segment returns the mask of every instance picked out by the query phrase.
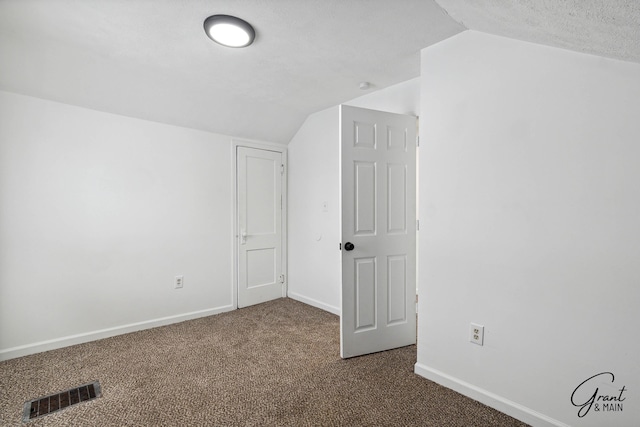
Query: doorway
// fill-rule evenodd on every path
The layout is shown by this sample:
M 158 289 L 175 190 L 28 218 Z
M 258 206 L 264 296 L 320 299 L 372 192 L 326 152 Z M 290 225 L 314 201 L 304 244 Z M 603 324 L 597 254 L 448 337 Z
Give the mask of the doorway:
M 234 242 L 236 250 L 236 299 L 238 309 L 282 297 L 286 295 L 286 196 L 286 152 L 283 148 L 251 144 L 235 143 L 235 156 L 235 227 Z

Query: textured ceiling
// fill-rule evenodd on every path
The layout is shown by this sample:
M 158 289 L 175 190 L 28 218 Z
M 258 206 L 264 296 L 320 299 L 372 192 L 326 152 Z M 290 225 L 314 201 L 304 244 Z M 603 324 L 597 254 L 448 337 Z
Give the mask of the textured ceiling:
M 640 62 L 640 0 L 436 0 L 450 15 L 450 16 L 470 29 L 521 40 L 627 61 Z
M 309 114 L 364 94 L 357 87 L 361 81 L 371 81 L 374 90 L 419 76 L 419 51 L 423 48 L 464 30 L 432 0 L 58 0 L 0 0 L 0 89 L 58 101 L 103 111 L 241 137 L 287 143 Z M 253 24 L 257 33 L 256 43 L 245 49 L 226 49 L 207 38 L 202 27 L 204 19 L 211 14 L 235 14 Z
M 309 114 L 363 95 L 357 85 L 362 81 L 372 82 L 374 91 L 419 76 L 419 50 L 468 29 L 640 63 L 640 0 L 436 0 L 356 0 L 0 0 L 0 90 L 6 90 L 113 113 L 246 138 L 287 143 Z M 210 41 L 201 27 L 206 16 L 221 13 L 240 16 L 255 25 L 258 40 L 248 49 L 228 49 Z

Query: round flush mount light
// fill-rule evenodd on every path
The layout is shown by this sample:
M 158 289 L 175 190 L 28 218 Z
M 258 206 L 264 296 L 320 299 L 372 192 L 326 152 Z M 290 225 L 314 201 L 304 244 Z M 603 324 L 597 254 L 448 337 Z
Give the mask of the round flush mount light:
M 208 37 L 214 41 L 224 46 L 237 48 L 249 46 L 255 40 L 255 31 L 249 23 L 237 17 L 226 15 L 214 15 L 208 17 L 204 22 L 204 29 Z

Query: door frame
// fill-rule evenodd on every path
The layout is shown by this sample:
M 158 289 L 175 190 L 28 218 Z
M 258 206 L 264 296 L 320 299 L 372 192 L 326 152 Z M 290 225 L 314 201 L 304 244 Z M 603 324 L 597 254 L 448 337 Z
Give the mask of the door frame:
M 282 234 L 281 238 L 282 256 L 282 273 L 285 278 L 282 293 L 282 297 L 287 296 L 288 288 L 287 253 L 287 186 L 288 165 L 287 160 L 287 147 L 279 144 L 256 141 L 237 139 L 232 139 L 232 151 L 231 155 L 232 167 L 232 222 L 233 226 L 231 231 L 232 251 L 232 285 L 231 289 L 232 297 L 232 305 L 233 309 L 238 309 L 238 287 L 239 273 L 238 275 L 239 258 L 238 254 L 239 248 L 238 239 L 239 235 L 238 204 L 237 165 L 237 151 L 238 147 L 244 147 L 276 152 L 280 152 L 284 168 L 284 172 L 282 176 L 282 201 L 281 226 Z

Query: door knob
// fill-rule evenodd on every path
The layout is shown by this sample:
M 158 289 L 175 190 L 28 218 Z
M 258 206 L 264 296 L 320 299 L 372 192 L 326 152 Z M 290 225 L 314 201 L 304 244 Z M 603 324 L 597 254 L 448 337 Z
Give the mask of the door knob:
M 355 248 L 354 244 L 350 242 L 346 242 L 344 246 L 344 247 L 346 251 L 350 251 L 354 249 Z

